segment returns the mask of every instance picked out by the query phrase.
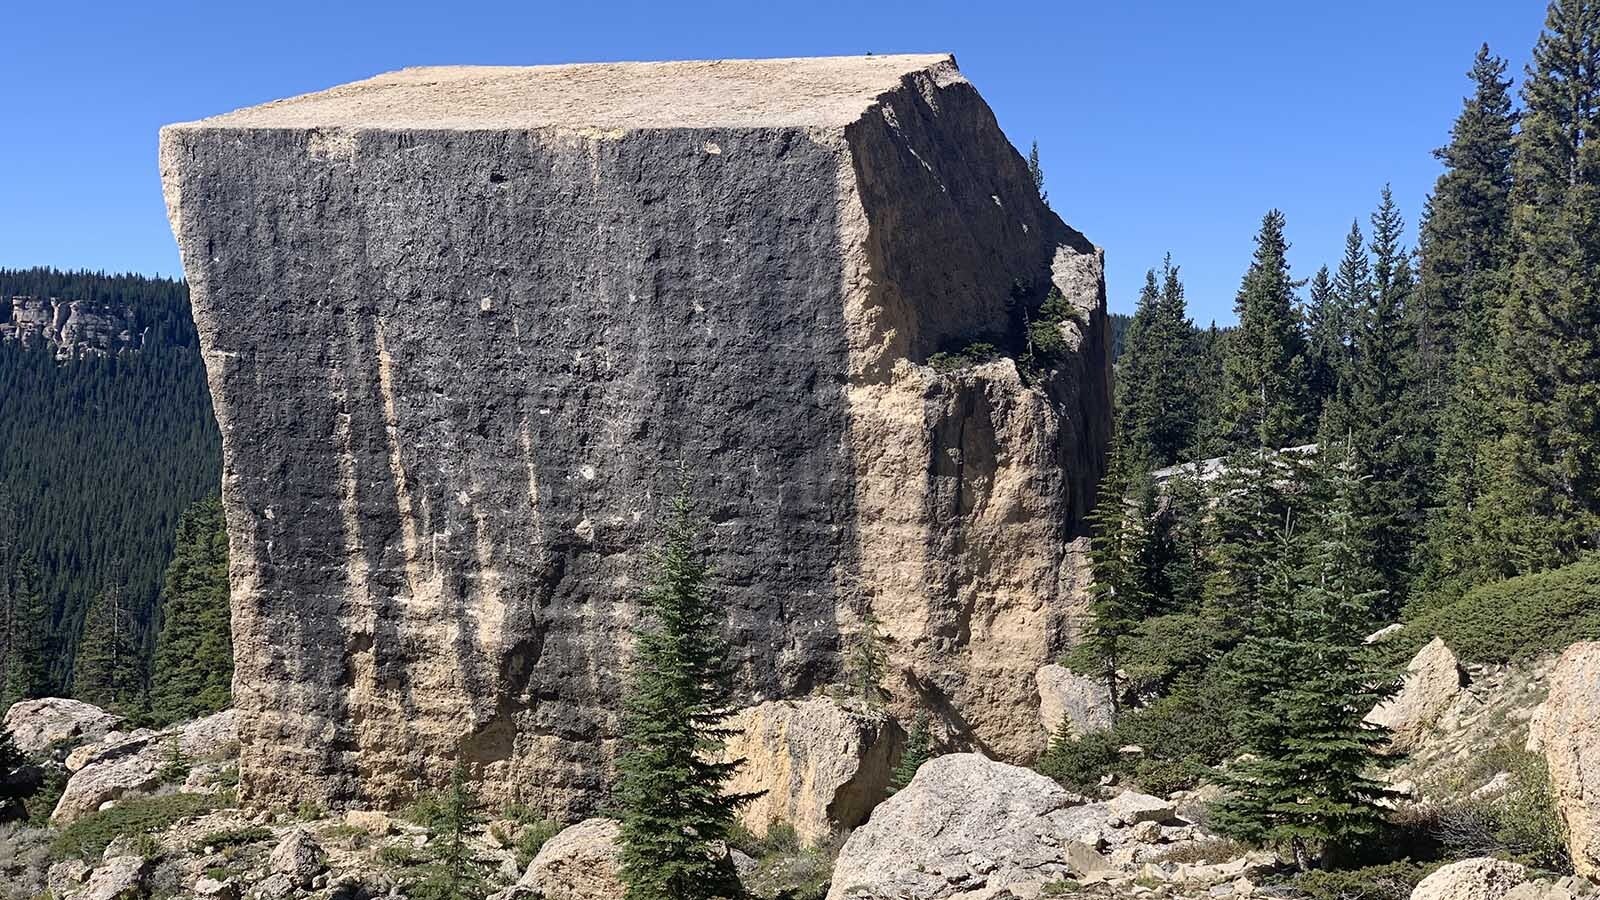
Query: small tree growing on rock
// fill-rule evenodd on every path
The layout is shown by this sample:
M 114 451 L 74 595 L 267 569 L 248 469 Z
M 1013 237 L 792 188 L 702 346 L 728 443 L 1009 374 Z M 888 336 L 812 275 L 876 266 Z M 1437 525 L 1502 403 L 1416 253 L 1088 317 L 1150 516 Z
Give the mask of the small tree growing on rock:
M 619 782 L 616 793 L 621 822 L 620 868 L 628 900 L 706 900 L 737 897 L 742 893 L 735 871 L 722 848 L 734 824 L 736 810 L 752 796 L 727 794 L 725 788 L 741 761 L 717 761 L 729 733 L 724 726 L 733 698 L 727 646 L 719 633 L 721 613 L 707 587 L 709 569 L 700 552 L 701 529 L 684 488 L 672 503 L 663 546 L 653 555 L 657 574 L 643 599 L 643 620 L 624 706 L 624 747 L 618 762 Z

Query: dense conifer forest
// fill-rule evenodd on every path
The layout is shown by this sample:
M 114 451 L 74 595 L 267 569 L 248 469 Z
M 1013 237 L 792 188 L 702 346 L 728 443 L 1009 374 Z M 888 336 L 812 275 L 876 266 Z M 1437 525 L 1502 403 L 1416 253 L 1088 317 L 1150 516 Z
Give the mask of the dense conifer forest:
M 0 343 L 0 613 L 6 613 L 1 648 L 9 678 L 0 693 L 7 700 L 30 694 L 67 692 L 76 680 L 100 700 L 124 700 L 142 692 L 159 625 L 160 590 L 181 513 L 194 502 L 216 492 L 220 476 L 220 445 L 183 282 L 126 275 L 32 269 L 0 271 L 0 317 L 10 316 L 11 296 L 90 300 L 121 308 L 145 338 L 142 350 L 112 355 L 89 353 L 58 361 L 51 347 L 24 348 L 17 342 Z M 80 651 L 85 630 L 111 643 Z M 87 673 L 74 673 L 74 660 L 94 659 Z

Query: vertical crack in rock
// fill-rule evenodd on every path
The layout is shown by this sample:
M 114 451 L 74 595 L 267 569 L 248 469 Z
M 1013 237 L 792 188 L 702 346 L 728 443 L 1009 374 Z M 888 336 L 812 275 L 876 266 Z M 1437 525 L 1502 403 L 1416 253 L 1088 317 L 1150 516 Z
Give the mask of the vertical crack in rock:
M 162 131 L 161 164 L 169 211 L 185 264 L 224 443 L 243 793 L 263 801 L 390 804 L 442 783 L 459 757 L 483 783 L 487 801 L 524 801 L 565 819 L 592 812 L 608 793 L 622 686 L 658 515 L 684 469 L 702 513 L 746 698 L 802 697 L 842 678 L 842 638 L 870 608 L 890 638 L 894 710 L 929 705 L 952 742 L 1022 759 L 1044 746 L 1033 672 L 1060 652 L 1083 599 L 1075 553 L 1110 423 L 1099 252 L 1039 202 L 1022 161 L 949 56 L 535 67 L 414 69 Z M 1022 372 L 1010 357 L 943 375 L 924 364 L 931 353 L 982 338 L 1018 355 L 1023 325 L 1054 284 L 1082 315 L 1061 327 L 1077 350 L 1045 372 Z

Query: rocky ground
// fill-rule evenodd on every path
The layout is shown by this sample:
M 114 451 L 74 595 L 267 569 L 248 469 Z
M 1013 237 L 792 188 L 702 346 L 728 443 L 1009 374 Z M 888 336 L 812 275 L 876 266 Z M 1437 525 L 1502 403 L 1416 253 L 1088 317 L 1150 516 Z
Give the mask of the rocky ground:
M 880 711 L 820 696 L 765 703 L 741 712 L 737 753 L 748 760 L 738 790 L 767 790 L 762 802 L 746 810 L 741 839 L 726 853 L 753 897 L 788 900 L 1020 900 L 1064 896 L 1220 899 L 1306 895 L 1277 856 L 1229 842 L 1206 827 L 1208 789 L 1161 798 L 1116 786 L 1093 798 L 1072 794 L 1044 775 L 969 752 L 938 756 L 923 765 L 909 785 L 876 805 L 905 735 L 892 719 Z M 126 729 L 116 717 L 77 701 L 51 699 L 17 704 L 5 718 L 20 747 L 43 761 L 44 782 L 59 795 L 46 816 L 49 828 L 0 825 L 0 897 L 115 900 L 182 896 L 221 900 L 425 897 L 446 853 L 434 805 L 392 811 L 240 808 L 233 793 L 237 775 L 231 711 L 161 730 Z M 1549 758 L 1550 786 L 1579 875 L 1559 877 L 1513 862 L 1479 856 L 1439 867 L 1415 886 L 1411 900 L 1572 900 L 1593 895 L 1592 791 L 1585 765 L 1600 744 L 1594 690 L 1600 645 L 1578 644 L 1561 657 L 1513 667 L 1463 667 L 1441 642 L 1418 652 L 1400 694 L 1371 715 L 1393 728 L 1406 760 L 1392 772 L 1402 811 L 1417 815 L 1514 790 L 1514 761 L 1537 749 Z M 478 894 L 498 900 L 612 900 L 623 895 L 617 874 L 617 823 L 598 817 L 562 827 L 513 808 L 481 820 L 465 837 L 463 855 L 479 878 Z M 1069 696 L 1046 696 L 1044 715 L 1094 726 L 1096 710 L 1067 683 Z M 1368 900 L 1370 885 L 1310 895 Z M 1061 672 L 1047 672 L 1040 683 L 1066 684 Z

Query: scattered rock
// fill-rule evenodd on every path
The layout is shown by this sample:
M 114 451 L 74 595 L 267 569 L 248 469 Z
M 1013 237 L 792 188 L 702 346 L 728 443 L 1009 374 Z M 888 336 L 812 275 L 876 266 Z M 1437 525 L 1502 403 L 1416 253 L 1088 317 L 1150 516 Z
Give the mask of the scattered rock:
M 1392 733 L 1391 750 L 1399 754 L 1412 750 L 1456 698 L 1465 683 L 1465 676 L 1454 653 L 1438 637 L 1418 651 L 1409 664 L 1401 689 L 1398 694 L 1376 706 L 1366 717 L 1367 722 L 1388 728 Z
M 236 900 L 239 896 L 238 884 L 231 880 L 222 881 L 208 877 L 203 877 L 196 881 L 192 888 L 192 893 L 200 900 Z
M 1501 900 L 1514 888 L 1528 879 L 1526 869 L 1521 865 L 1487 857 L 1478 857 L 1450 864 L 1439 869 L 1420 882 L 1410 895 L 1410 900 Z
M 89 877 L 81 892 L 74 900 L 137 900 L 145 895 L 144 881 L 148 868 L 148 863 L 142 856 L 124 855 L 106 859 Z
M 1112 722 L 1112 707 L 1110 695 L 1104 684 L 1097 679 L 1080 675 L 1060 665 L 1051 664 L 1040 668 L 1035 677 L 1040 699 L 1040 719 L 1044 729 L 1052 735 L 1057 733 L 1063 720 L 1068 721 L 1070 733 L 1075 736 L 1110 729 Z
M 51 817 L 52 825 L 63 825 L 126 796 L 146 793 L 165 783 L 172 774 L 177 763 L 190 764 L 197 760 L 216 761 L 238 750 L 234 730 L 235 717 L 232 709 L 224 711 L 160 732 L 143 729 L 126 735 L 108 734 L 98 742 L 78 748 L 67 758 L 66 767 L 72 774 Z
M 10 732 L 17 747 L 28 755 L 39 755 L 55 747 L 97 740 L 109 732 L 121 721 L 119 717 L 91 704 L 67 698 L 45 698 L 14 703 L 4 715 L 4 727 Z
M 56 863 L 49 868 L 47 879 L 47 885 L 52 897 L 61 898 L 74 891 L 88 879 L 92 869 L 84 862 L 76 858 L 71 858 Z
M 1172 820 L 1175 815 L 1175 806 L 1171 801 L 1127 789 L 1105 804 L 1114 819 L 1119 819 L 1125 824 L 1130 826 L 1145 822 L 1162 823 Z
M 1103 875 L 1113 871 L 1113 867 L 1107 859 L 1094 849 L 1077 840 L 1068 840 L 1063 845 L 1066 862 L 1074 874 L 1081 876 Z
M 326 870 L 322 848 L 316 838 L 308 829 L 297 827 L 286 834 L 269 856 L 270 872 L 287 876 L 293 885 L 305 889 L 311 888 L 314 879 Z
M 345 813 L 344 822 L 347 826 L 357 829 L 367 834 L 377 837 L 382 837 L 393 833 L 396 829 L 393 820 L 386 814 L 380 811 L 358 810 L 351 810 Z M 512 834 L 510 830 L 505 830 L 501 833 Z
M 1403 630 L 1405 626 L 1401 623 L 1396 622 L 1385 626 L 1370 634 L 1364 638 L 1364 643 L 1369 644 L 1377 643 Z
M 761 837 L 775 821 L 792 825 L 802 842 L 809 845 L 825 841 L 837 830 L 857 827 L 886 795 L 893 756 L 903 737 L 901 730 L 885 713 L 845 707 L 826 696 L 807 699 L 771 701 L 738 711 L 725 726 L 734 733 L 725 746 L 724 758 L 745 760 L 727 786 L 731 793 L 763 793 L 740 809 L 740 822 L 752 833 Z
M 281 873 L 274 873 L 263 879 L 250 891 L 250 897 L 260 900 L 283 900 L 294 895 L 295 891 L 295 884 L 291 876 Z
M 1161 842 L 1163 838 L 1162 826 L 1159 821 L 1151 820 L 1137 822 L 1130 830 L 1130 835 L 1132 839 L 1140 842 L 1153 844 Z
M 1549 689 L 1546 699 L 1530 720 L 1528 750 L 1544 754 L 1558 810 L 1565 826 L 1568 847 L 1576 873 L 1591 879 L 1600 878 L 1600 642 L 1581 642 L 1566 648 L 1548 679 Z
M 625 890 L 620 880 L 617 843 L 621 826 L 613 819 L 591 818 L 563 830 L 546 842 L 529 866 L 518 886 L 536 892 L 546 900 L 614 900 L 623 896 Z
M 909 785 L 879 806 L 870 820 L 847 838 L 836 864 L 828 900 L 840 900 L 860 894 L 873 897 L 915 897 L 921 900 L 943 900 L 965 891 L 1012 886 L 1060 878 L 1073 872 L 1063 845 L 1105 825 L 1106 804 L 1082 804 L 1052 780 L 1030 770 L 997 762 L 975 753 L 939 756 L 924 764 Z M 1094 867 L 1094 861 L 1078 850 L 1079 866 Z

